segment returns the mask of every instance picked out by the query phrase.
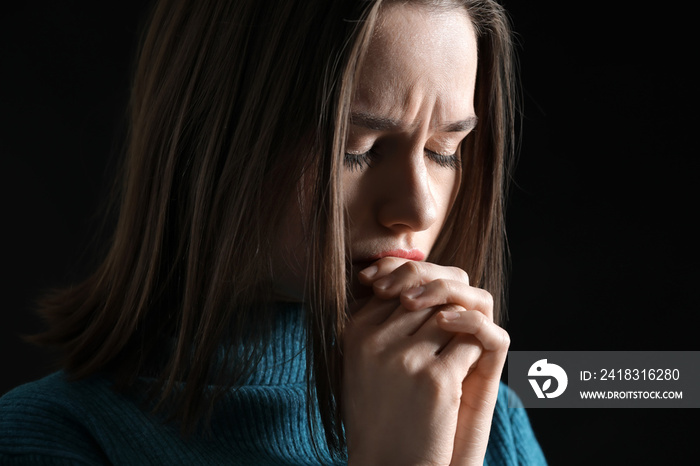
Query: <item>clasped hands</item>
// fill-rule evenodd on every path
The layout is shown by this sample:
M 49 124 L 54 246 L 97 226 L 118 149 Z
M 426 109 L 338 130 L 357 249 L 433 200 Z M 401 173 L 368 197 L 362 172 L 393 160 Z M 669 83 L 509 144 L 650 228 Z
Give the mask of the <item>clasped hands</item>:
M 342 401 L 350 465 L 482 465 L 485 453 L 502 371 L 510 341 L 507 332 L 493 322 L 493 298 L 487 291 L 470 286 L 467 274 L 462 269 L 386 256 L 358 273 L 360 281 L 373 289 L 373 297 L 350 308 L 350 315 L 343 340 L 344 376 Z

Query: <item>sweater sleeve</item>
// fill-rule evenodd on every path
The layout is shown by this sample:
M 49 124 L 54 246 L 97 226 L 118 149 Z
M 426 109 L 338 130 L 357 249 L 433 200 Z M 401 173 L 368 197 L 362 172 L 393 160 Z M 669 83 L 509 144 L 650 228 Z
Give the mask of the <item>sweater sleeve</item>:
M 488 466 L 546 466 L 547 462 L 530 424 L 526 411 L 517 395 L 508 387 L 502 383 L 499 390 L 498 400 L 495 408 L 489 441 L 484 464 Z
M 0 465 L 54 465 L 107 464 L 106 458 L 87 430 L 79 421 L 79 411 L 72 406 L 70 398 L 62 396 L 62 389 L 65 385 L 62 374 L 56 373 L 42 380 L 17 387 L 0 398 Z

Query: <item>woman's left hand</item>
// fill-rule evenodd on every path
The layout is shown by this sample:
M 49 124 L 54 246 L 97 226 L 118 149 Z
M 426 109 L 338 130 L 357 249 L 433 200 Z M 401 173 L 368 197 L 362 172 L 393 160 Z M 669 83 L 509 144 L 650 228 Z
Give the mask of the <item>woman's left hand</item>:
M 375 295 L 382 299 L 400 299 L 401 304 L 409 311 L 417 311 L 434 308 L 438 314 L 435 319 L 443 330 L 454 333 L 453 338 L 442 351 L 454 351 L 464 344 L 480 349 L 480 355 L 462 382 L 462 392 L 451 465 L 482 465 L 488 441 L 492 419 L 498 393 L 500 379 L 510 342 L 508 333 L 493 322 L 493 297 L 484 290 L 470 286 L 468 274 L 458 268 L 440 266 L 432 263 L 408 261 L 396 258 L 384 258 L 372 265 L 376 268 L 371 275 L 361 272 L 359 276 L 363 283 L 372 287 Z

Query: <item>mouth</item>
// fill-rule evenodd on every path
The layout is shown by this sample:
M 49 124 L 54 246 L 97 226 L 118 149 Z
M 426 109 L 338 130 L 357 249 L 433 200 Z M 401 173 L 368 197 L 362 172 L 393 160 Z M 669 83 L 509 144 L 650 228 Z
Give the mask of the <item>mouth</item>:
M 398 249 L 383 251 L 368 257 L 364 257 L 356 261 L 353 261 L 353 265 L 356 269 L 360 270 L 368 266 L 374 262 L 385 257 L 392 257 L 403 258 L 415 261 L 421 261 L 425 259 L 425 255 L 420 249 Z
M 425 254 L 418 249 L 396 249 L 388 251 L 384 251 L 369 258 L 374 261 L 380 259 L 384 257 L 394 257 L 403 258 L 416 261 L 421 261 L 425 259 Z

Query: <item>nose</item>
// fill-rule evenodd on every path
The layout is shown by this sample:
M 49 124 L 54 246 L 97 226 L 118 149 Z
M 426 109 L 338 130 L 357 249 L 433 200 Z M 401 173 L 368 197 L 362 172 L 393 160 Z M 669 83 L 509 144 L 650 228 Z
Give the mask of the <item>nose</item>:
M 427 230 L 437 220 L 437 206 L 431 190 L 431 180 L 422 146 L 411 151 L 410 156 L 405 153 L 392 156 L 392 162 L 382 167 L 385 171 L 382 178 L 383 201 L 378 210 L 378 222 L 386 227 L 399 232 Z

